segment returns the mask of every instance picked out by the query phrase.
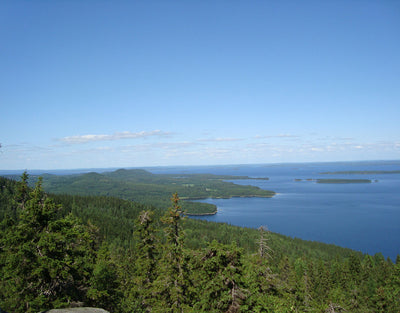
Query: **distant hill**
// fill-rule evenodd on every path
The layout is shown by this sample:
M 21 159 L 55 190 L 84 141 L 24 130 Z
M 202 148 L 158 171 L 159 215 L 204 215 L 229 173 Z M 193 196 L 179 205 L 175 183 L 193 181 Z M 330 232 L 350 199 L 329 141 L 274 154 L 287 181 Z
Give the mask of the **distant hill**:
M 139 169 L 119 169 L 112 172 L 101 173 L 92 172 L 83 174 L 65 175 L 60 175 L 46 174 L 42 175 L 44 191 L 52 193 L 59 194 L 93 195 L 111 196 L 153 205 L 160 207 L 166 207 L 170 204 L 168 200 L 176 191 L 180 198 L 185 201 L 183 205 L 188 214 L 213 214 L 217 211 L 215 205 L 205 203 L 191 202 L 187 200 L 214 198 L 247 197 L 273 197 L 276 192 L 260 189 L 259 187 L 238 185 L 226 180 L 245 179 L 252 179 L 247 176 L 215 175 L 211 174 L 153 174 L 145 170 Z M 32 176 L 32 184 L 38 176 Z

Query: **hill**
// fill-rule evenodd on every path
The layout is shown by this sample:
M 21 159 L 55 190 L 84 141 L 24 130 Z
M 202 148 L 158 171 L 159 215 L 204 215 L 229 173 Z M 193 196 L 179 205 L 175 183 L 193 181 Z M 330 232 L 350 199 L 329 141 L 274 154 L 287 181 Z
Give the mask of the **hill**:
M 275 195 L 275 192 L 261 189 L 254 186 L 248 186 L 238 185 L 226 180 L 245 179 L 250 179 L 250 177 L 244 176 L 217 175 L 207 174 L 191 174 L 177 175 L 153 174 L 147 171 L 139 169 L 120 169 L 115 171 L 103 173 L 102 174 L 93 172 L 79 175 L 51 175 L 47 174 L 43 175 L 43 187 L 46 192 L 58 194 L 93 195 L 111 196 L 157 206 L 161 206 L 165 207 L 169 204 L 168 200 L 173 193 L 178 193 L 181 200 L 186 200 L 183 204 L 185 210 L 188 215 L 214 214 L 217 211 L 215 206 L 207 203 L 191 202 L 187 200 L 214 198 L 249 197 L 271 197 Z M 32 176 L 31 185 L 36 181 L 37 176 Z

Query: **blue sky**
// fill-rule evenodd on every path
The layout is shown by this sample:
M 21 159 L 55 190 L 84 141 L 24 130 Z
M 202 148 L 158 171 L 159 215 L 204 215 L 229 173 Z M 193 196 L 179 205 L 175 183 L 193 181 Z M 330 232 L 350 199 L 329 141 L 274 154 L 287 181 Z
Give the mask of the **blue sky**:
M 1 1 L 0 10 L 0 169 L 45 169 L 263 163 L 396 159 L 400 159 L 400 1 L 142 1 L 40 1 Z

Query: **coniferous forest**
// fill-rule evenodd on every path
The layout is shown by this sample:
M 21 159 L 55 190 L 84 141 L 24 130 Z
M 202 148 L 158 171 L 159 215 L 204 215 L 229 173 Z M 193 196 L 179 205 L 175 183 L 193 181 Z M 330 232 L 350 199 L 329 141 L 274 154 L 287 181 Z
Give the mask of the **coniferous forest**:
M 50 309 L 74 306 L 87 306 L 100 307 L 111 312 L 367 312 L 400 312 L 400 256 L 394 262 L 378 254 L 371 256 L 336 246 L 300 240 L 269 232 L 266 227 L 249 229 L 186 218 L 183 204 L 177 193 L 171 194 L 169 203 L 166 207 L 103 195 L 65 194 L 48 194 L 43 191 L 43 182 L 40 177 L 33 188 L 28 186 L 28 176 L 25 172 L 18 181 L 0 177 L 0 309 L 9 312 L 38 312 Z

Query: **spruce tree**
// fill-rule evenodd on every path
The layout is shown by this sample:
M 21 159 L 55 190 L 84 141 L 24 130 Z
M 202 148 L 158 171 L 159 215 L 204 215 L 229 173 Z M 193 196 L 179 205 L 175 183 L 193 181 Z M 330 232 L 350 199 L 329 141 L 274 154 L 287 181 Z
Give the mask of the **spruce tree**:
M 242 278 L 243 268 L 241 258 L 242 250 L 235 245 L 225 246 L 215 241 L 214 240 L 204 252 L 202 257 L 198 262 L 198 266 L 196 270 L 198 276 L 197 285 L 201 287 L 198 300 L 195 304 L 195 308 L 197 312 L 239 312 L 242 304 L 246 296 L 243 286 Z
M 94 258 L 94 252 L 91 248 L 92 235 L 71 214 L 64 218 L 58 219 L 56 215 L 58 208 L 52 200 L 45 195 L 42 189 L 42 180 L 39 179 L 33 191 L 28 192 L 26 172 L 24 173 L 16 200 L 21 209 L 17 222 L 4 230 L 0 239 L 0 281 L 0 306 L 8 311 L 15 312 L 34 312 L 55 307 L 61 307 L 75 301 L 84 301 Z
M 157 249 L 159 246 L 156 238 L 153 218 L 154 212 L 152 211 L 142 211 L 137 219 L 135 223 L 135 237 L 137 242 L 134 257 L 134 262 L 126 265 L 131 276 L 124 287 L 125 291 L 124 305 L 126 312 L 152 312 L 155 300 L 155 293 L 153 283 L 157 277 L 157 263 L 159 258 Z
M 90 280 L 90 287 L 87 294 L 90 305 L 100 307 L 109 311 L 110 312 L 119 312 L 118 308 L 121 298 L 121 294 L 119 290 L 119 283 L 117 270 L 117 266 L 113 261 L 110 254 L 111 247 L 104 241 L 98 252 L 96 262 L 93 269 L 93 273 Z
M 184 239 L 184 233 L 182 227 L 183 212 L 179 202 L 179 198 L 176 192 L 171 199 L 172 204 L 162 219 L 162 221 L 165 225 L 166 242 L 164 246 L 164 251 L 160 266 L 160 270 L 163 274 L 157 278 L 156 287 L 160 300 L 158 304 L 162 306 L 165 312 L 184 312 L 189 303 L 189 289 L 190 281 L 187 266 L 189 261 L 183 247 Z

